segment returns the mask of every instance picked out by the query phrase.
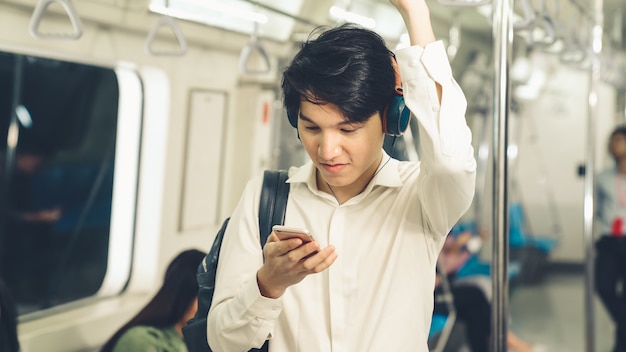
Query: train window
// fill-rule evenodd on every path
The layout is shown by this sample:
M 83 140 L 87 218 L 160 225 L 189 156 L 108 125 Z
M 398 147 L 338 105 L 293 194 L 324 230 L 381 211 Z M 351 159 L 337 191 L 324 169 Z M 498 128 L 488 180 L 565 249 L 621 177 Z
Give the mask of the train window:
M 133 93 L 123 84 L 128 75 L 126 71 L 9 53 L 0 53 L 0 131 L 0 237 L 0 273 L 16 300 L 19 314 L 22 315 L 97 295 L 108 285 L 108 292 L 120 292 L 129 277 L 130 262 L 116 263 L 111 260 L 114 251 L 131 252 L 133 212 L 117 217 L 113 201 L 127 203 L 133 210 L 136 177 L 125 180 L 119 173 L 130 171 L 130 176 L 136 176 L 136 158 L 124 163 L 116 151 L 128 142 L 120 138 L 122 130 L 129 130 L 121 123 L 129 112 L 122 104 L 122 93 L 137 94 L 139 102 L 131 111 L 129 120 L 139 127 L 141 98 L 140 85 L 135 74 Z M 127 199 L 119 195 L 121 188 L 133 194 Z M 112 228 L 120 229 L 114 237 Z M 132 147 L 129 154 L 134 155 Z
M 269 38 L 283 42 L 289 39 L 295 24 L 295 19 L 266 9 L 271 8 L 287 14 L 298 16 L 304 0 L 293 0 L 289 1 L 277 0 L 268 0 L 258 1 L 261 6 L 256 5 L 244 0 L 231 0 L 227 1 L 221 0 L 208 1 L 188 0 L 150 0 L 149 9 L 153 12 L 229 30 L 241 33 L 252 34 L 255 29 L 254 24 L 258 23 L 262 25 L 258 27 L 259 36 Z

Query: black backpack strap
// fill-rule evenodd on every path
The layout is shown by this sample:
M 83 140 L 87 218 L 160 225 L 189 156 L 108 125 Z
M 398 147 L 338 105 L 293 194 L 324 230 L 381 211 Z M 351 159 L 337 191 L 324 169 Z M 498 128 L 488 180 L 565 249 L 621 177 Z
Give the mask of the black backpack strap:
M 223 223 L 221 228 L 216 236 L 211 249 L 198 268 L 197 280 L 199 285 L 198 302 L 198 310 L 194 318 L 187 323 L 183 330 L 185 342 L 190 352 L 211 352 L 207 342 L 207 315 L 212 301 L 215 284 L 217 265 L 223 237 L 230 219 L 229 217 Z M 288 177 L 287 172 L 283 170 L 266 170 L 264 176 L 259 206 L 260 243 L 263 248 L 274 224 L 283 224 L 284 220 L 289 190 L 289 185 L 286 181 Z M 261 349 L 251 349 L 252 352 L 268 352 L 268 343 L 267 339 Z
M 260 245 L 264 246 L 271 231 L 273 225 L 282 224 L 284 223 L 285 214 L 289 191 L 289 183 L 287 183 L 288 174 L 286 170 L 265 170 L 262 189 L 260 198 L 259 213 Z
M 272 225 L 284 224 L 286 208 L 289 192 L 289 183 L 287 183 L 288 174 L 286 170 L 265 170 L 259 206 L 259 218 L 260 240 L 261 248 L 265 245 L 268 237 L 272 230 Z M 251 352 L 267 352 L 269 348 L 267 339 L 261 349 L 252 349 Z

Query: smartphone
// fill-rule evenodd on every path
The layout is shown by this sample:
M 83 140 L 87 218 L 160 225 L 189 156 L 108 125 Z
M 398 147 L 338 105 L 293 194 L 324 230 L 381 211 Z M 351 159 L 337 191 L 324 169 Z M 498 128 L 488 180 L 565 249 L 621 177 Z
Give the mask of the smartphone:
M 279 225 L 275 225 L 272 229 L 281 241 L 282 240 L 294 238 L 299 238 L 305 243 L 313 241 L 313 237 L 310 234 L 308 230 L 300 228 L 290 227 Z

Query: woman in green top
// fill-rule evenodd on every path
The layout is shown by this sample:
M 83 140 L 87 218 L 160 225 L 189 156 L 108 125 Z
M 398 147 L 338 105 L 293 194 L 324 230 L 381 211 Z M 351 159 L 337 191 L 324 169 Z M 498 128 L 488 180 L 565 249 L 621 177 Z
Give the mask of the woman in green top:
M 194 315 L 197 309 L 197 299 L 198 287 L 196 279 L 197 268 L 206 253 L 193 249 L 180 253 L 168 266 L 162 286 L 150 302 L 134 317 L 114 334 L 104 346 L 101 352 L 122 352 L 126 351 L 141 352 L 187 352 L 181 329 Z

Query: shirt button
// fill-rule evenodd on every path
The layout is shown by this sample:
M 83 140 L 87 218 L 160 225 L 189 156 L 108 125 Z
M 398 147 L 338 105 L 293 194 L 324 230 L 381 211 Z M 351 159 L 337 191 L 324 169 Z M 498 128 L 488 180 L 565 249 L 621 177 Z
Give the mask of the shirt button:
M 275 311 L 280 310 L 280 306 L 276 305 L 271 308 Z
M 434 105 L 433 104 L 432 109 L 434 112 L 439 112 L 440 110 L 440 106 L 438 105 Z
M 412 67 L 418 66 L 419 64 L 419 59 L 414 58 L 409 61 L 409 65 Z

